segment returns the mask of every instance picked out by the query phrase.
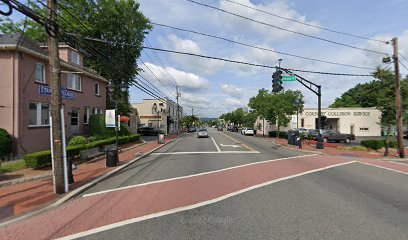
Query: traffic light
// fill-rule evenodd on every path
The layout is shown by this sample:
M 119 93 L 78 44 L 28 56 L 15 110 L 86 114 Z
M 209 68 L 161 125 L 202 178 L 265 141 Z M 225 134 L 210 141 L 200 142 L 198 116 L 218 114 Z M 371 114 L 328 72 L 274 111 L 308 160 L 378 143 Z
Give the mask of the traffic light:
M 282 72 L 281 70 L 277 70 L 277 71 L 273 73 L 272 78 L 272 92 L 276 93 L 281 91 L 282 89 L 283 91 L 282 82 Z

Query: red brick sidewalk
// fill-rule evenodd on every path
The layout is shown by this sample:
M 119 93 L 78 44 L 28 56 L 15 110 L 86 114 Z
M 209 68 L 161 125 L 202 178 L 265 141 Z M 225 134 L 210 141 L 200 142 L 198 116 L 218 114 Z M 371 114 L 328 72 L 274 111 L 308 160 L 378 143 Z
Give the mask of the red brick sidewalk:
M 46 180 L 23 183 L 11 186 L 0 188 L 0 221 L 10 217 L 16 216 L 21 214 L 41 208 L 49 205 L 65 195 L 54 195 L 52 179 L 48 179 Z M 115 169 L 115 167 L 111 168 L 106 167 L 106 159 L 104 158 L 94 162 L 81 164 L 73 171 L 75 183 L 69 186 L 70 191 L 74 190 L 86 184 L 100 176 Z M 119 162 L 118 167 L 137 157 L 154 149 L 160 145 L 156 141 L 152 141 L 138 147 L 123 152 L 119 154 Z M 166 142 L 169 142 L 177 138 L 177 134 L 166 136 Z

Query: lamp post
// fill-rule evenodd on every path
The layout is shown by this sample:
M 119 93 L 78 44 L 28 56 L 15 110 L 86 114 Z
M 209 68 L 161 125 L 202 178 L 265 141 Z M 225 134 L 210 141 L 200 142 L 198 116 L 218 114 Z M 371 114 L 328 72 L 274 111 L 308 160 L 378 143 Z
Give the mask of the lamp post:
M 154 103 L 152 108 L 155 113 L 157 113 L 157 122 L 158 130 L 157 128 L 158 134 L 157 132 L 158 139 L 158 143 L 160 143 L 160 112 L 164 111 L 163 110 L 163 103 L 159 103 L 159 107 L 156 103 Z
M 126 84 L 123 82 L 118 86 L 114 84 L 110 81 L 106 88 L 111 99 L 113 98 L 115 102 L 115 118 L 116 146 L 116 153 L 117 155 L 119 150 L 118 133 L 119 122 L 118 119 L 118 103 L 119 93 L 125 93 L 127 90 L 127 84 Z M 119 88 L 117 91 L 116 88 L 118 87 Z M 116 95 L 115 93 L 115 89 L 116 91 Z

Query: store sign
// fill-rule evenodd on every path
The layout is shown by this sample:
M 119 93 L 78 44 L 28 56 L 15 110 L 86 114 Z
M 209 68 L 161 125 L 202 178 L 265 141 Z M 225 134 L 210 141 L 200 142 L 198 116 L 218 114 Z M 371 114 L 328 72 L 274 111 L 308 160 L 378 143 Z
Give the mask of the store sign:
M 115 122 L 115 110 L 106 110 L 105 119 L 105 123 L 106 127 L 116 127 Z
M 75 93 L 71 91 L 67 91 L 66 89 L 62 87 L 61 90 L 61 94 L 62 98 L 69 100 L 75 100 Z M 39 94 L 43 96 L 51 96 L 51 94 L 52 92 L 50 87 L 49 86 L 39 85 Z
M 153 115 L 149 116 L 140 116 L 140 119 L 157 119 L 157 118 L 161 119 L 161 116 Z
M 360 116 L 370 116 L 370 112 L 344 112 L 338 111 L 336 112 L 321 112 L 322 116 L 333 117 L 338 117 L 355 116 L 353 117 Z M 317 111 L 315 112 L 304 112 L 303 115 L 308 116 L 312 116 L 316 117 L 318 116 L 318 112 Z

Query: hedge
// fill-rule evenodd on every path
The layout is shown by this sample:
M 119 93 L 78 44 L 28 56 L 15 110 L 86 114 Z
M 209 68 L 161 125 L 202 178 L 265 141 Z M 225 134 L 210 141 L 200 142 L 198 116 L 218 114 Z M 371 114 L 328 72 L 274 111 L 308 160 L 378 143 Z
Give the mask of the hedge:
M 385 147 L 385 140 L 365 140 L 361 141 L 360 145 L 374 150 L 377 150 L 382 148 Z M 396 140 L 389 140 L 389 147 L 392 148 L 397 148 L 398 146 L 398 144 Z
M 279 131 L 279 138 L 288 139 L 288 133 L 283 131 Z M 278 131 L 271 131 L 268 133 L 270 137 L 277 137 L 277 135 Z
M 38 168 L 46 166 L 51 164 L 51 153 L 52 152 L 49 150 L 38 152 L 28 154 L 23 157 L 27 167 L 34 168 Z M 79 155 L 81 150 L 85 150 L 95 148 L 101 147 L 112 144 L 116 144 L 116 137 L 113 137 L 106 139 L 92 142 L 87 144 L 75 146 L 67 146 L 66 152 L 68 157 L 75 157 Z M 125 143 L 138 141 L 140 138 L 140 134 L 134 134 L 129 136 L 122 136 L 118 138 L 120 144 L 125 144 Z
M 89 122 L 90 128 L 90 132 L 92 136 L 96 136 L 97 139 L 104 139 L 115 136 L 116 132 L 115 128 L 107 128 L 105 124 L 105 115 L 103 114 L 95 114 L 97 115 L 92 115 Z M 130 135 L 131 133 L 127 127 L 121 123 L 120 128 L 120 129 L 118 133 L 119 136 L 123 136 Z
M 7 155 L 11 152 L 12 143 L 12 139 L 9 133 L 4 129 L 0 128 L 0 158 Z

